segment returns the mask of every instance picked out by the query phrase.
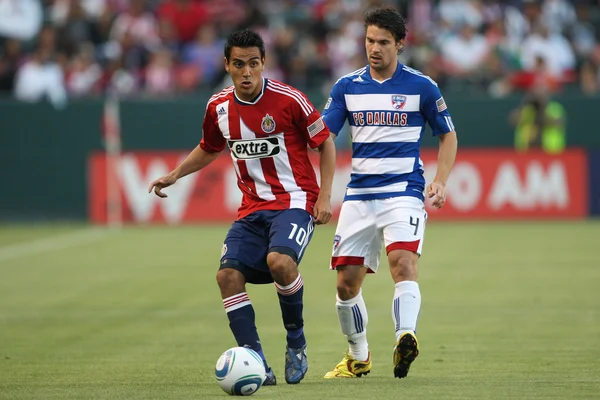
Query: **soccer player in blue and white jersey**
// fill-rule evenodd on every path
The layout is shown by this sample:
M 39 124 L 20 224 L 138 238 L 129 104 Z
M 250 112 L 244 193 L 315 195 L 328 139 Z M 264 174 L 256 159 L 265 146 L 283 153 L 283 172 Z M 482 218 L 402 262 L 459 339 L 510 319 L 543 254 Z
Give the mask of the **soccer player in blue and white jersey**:
M 370 372 L 372 365 L 366 334 L 368 316 L 361 288 L 367 272 L 377 272 L 383 242 L 385 246 L 395 288 L 391 307 L 396 337 L 393 353 L 394 377 L 404 378 L 419 352 L 419 345 L 415 334 L 421 302 L 421 297 L 417 277 L 417 263 L 421 252 L 427 215 L 424 205 L 424 194 L 433 199 L 433 206 L 441 208 L 445 201 L 445 186 L 455 159 L 457 148 L 457 138 L 451 118 L 444 100 L 435 82 L 427 76 L 398 62 L 397 55 L 403 50 L 406 33 L 405 19 L 394 9 L 379 9 L 366 13 L 365 18 L 367 66 L 339 79 L 332 89 L 323 116 L 331 132 L 337 135 L 347 119 L 351 128 L 353 157 L 351 180 L 347 188 L 334 240 L 331 268 L 337 270 L 337 297 L 336 306 L 340 324 L 349 346 L 346 356 L 325 378 L 346 378 L 359 377 Z M 420 159 L 420 145 L 426 122 L 439 139 L 438 163 L 436 176 L 426 189 L 422 163 Z

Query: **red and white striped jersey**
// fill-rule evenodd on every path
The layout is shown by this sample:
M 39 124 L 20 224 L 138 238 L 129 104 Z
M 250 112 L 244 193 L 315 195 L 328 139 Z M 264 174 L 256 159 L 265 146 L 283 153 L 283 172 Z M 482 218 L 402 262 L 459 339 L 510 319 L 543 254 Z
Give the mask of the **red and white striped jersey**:
M 258 210 L 282 210 L 292 208 L 300 208 L 312 213 L 319 191 L 315 173 L 308 157 L 307 145 L 314 149 L 326 140 L 330 134 L 319 113 L 303 93 L 287 85 L 271 79 L 264 79 L 261 92 L 253 102 L 245 102 L 235 96 L 233 86 L 225 89 L 209 99 L 203 125 L 203 137 L 200 143 L 201 148 L 208 152 L 219 152 L 228 146 L 238 180 L 238 185 L 243 194 L 242 203 L 238 211 L 238 218 L 242 218 Z

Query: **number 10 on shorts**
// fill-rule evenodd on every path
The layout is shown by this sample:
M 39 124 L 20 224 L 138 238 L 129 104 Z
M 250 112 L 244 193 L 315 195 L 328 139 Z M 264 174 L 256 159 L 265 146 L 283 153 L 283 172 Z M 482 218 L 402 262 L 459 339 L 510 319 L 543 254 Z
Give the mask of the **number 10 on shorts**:
M 306 238 L 307 232 L 304 228 L 300 227 L 299 229 L 298 224 L 293 223 L 289 223 L 292 225 L 292 229 L 288 238 L 289 239 L 291 240 L 295 238 L 295 240 L 298 244 L 298 245 L 302 246 Z

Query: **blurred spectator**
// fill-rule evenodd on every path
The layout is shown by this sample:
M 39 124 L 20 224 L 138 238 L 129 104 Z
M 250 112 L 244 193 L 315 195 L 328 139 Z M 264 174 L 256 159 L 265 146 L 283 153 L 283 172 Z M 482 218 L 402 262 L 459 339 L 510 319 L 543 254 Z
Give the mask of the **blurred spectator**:
M 176 40 L 181 43 L 185 43 L 194 40 L 200 27 L 209 20 L 209 13 L 205 5 L 201 2 L 189 0 L 166 0 L 157 8 L 157 13 L 159 20 L 169 21 L 174 28 L 175 36 Z
M 328 35 L 326 40 L 327 46 L 327 52 L 331 60 L 332 74 L 335 77 L 339 77 L 356 70 L 367 63 L 363 56 L 364 52 L 364 40 L 363 42 L 364 29 L 361 25 L 357 26 L 355 20 L 352 25 L 346 24 L 339 28 L 334 30 Z M 363 61 L 359 65 L 356 61 L 358 56 Z M 290 42 L 294 40 L 292 35 Z
M 175 80 L 173 68 L 174 63 L 171 52 L 166 48 L 158 48 L 152 55 L 145 72 L 145 93 L 151 96 L 158 96 L 167 95 L 174 92 L 175 86 Z
M 220 30 L 220 35 L 224 36 L 241 25 L 248 14 L 249 4 L 249 0 L 202 0 L 206 7 L 211 13 L 211 20 L 219 22 L 218 26 Z
M 576 22 L 577 18 L 573 5 L 568 0 L 545 0 L 543 4 L 542 13 L 542 18 L 544 22 L 549 28 L 552 33 L 565 33 L 568 29 L 571 26 Z
M 461 79 L 472 79 L 481 72 L 484 67 L 487 58 L 490 52 L 490 45 L 483 35 L 477 33 L 471 25 L 464 23 L 459 29 L 459 34 L 447 38 L 441 45 L 444 64 L 449 74 Z
M 22 40 L 29 40 L 33 39 L 40 29 L 43 17 L 42 8 L 39 0 L 0 0 L 0 36 Z
M 227 81 L 222 66 L 223 39 L 231 30 L 246 26 L 259 31 L 263 36 L 270 55 L 267 61 L 265 75 L 285 81 L 304 90 L 318 90 L 325 96 L 336 79 L 365 65 L 363 16 L 366 10 L 381 6 L 381 0 L 0 0 L 0 91 L 13 91 L 16 70 L 31 58 L 33 48 L 46 49 L 66 77 L 67 93 L 72 96 L 102 95 L 110 86 L 124 95 L 133 96 L 146 93 L 174 94 L 215 89 Z M 600 0 L 388 0 L 384 4 L 396 7 L 409 18 L 407 51 L 399 56 L 400 61 L 418 69 L 448 89 L 476 91 L 501 96 L 518 91 L 527 91 L 543 80 L 550 91 L 579 88 L 583 93 L 592 94 L 600 90 L 600 50 L 598 46 L 600 31 Z M 49 25 L 40 30 L 42 19 Z
M 581 78 L 580 86 L 583 93 L 588 94 L 594 94 L 600 92 L 600 44 L 597 43 L 587 59 L 583 63 L 580 70 Z
M 545 152 L 549 154 L 556 154 L 562 152 L 566 145 L 565 129 L 566 121 L 565 111 L 562 105 L 558 101 L 549 99 L 549 93 L 544 88 L 540 87 L 533 90 L 525 97 L 522 105 L 511 114 L 511 122 L 516 125 L 515 134 L 515 148 L 520 151 L 526 151 L 533 148 L 540 148 Z
M 408 30 L 409 34 L 422 35 L 430 33 L 434 25 L 433 16 L 433 0 L 413 0 L 412 6 L 409 10 L 408 21 Z
M 74 7 L 81 8 L 86 18 L 90 19 L 90 21 L 96 21 L 101 17 L 112 0 L 52 0 L 50 15 L 51 20 L 57 25 L 61 25 L 65 24 L 70 13 Z M 125 2 L 129 0 L 121 0 Z
M 519 46 L 522 42 L 531 32 L 532 27 L 540 22 L 542 15 L 541 0 L 522 0 L 520 8 L 514 5 L 507 5 L 504 12 L 505 14 L 505 24 L 507 37 L 513 46 Z
M 59 64 L 53 60 L 53 54 L 51 48 L 46 46 L 39 46 L 34 52 L 30 60 L 20 67 L 17 73 L 14 92 L 15 96 L 18 100 L 29 102 L 36 102 L 46 98 L 57 108 L 63 107 L 66 103 L 67 97 L 64 84 L 64 78 L 62 70 Z
M 538 55 L 535 59 L 535 64 L 534 69 L 522 71 L 512 76 L 512 83 L 513 87 L 527 91 L 537 90 L 541 90 L 546 93 L 558 92 L 563 82 L 560 76 L 558 76 L 549 69 L 544 58 Z
M 570 39 L 575 53 L 579 61 L 579 64 L 590 56 L 596 45 L 596 38 L 597 30 L 591 20 L 591 10 L 589 4 L 584 2 L 579 2 L 576 7 L 576 15 L 577 19 L 572 23 L 568 32 L 568 36 Z
M 223 52 L 224 40 L 217 37 L 217 33 L 213 24 L 206 24 L 198 30 L 195 41 L 186 45 L 183 49 L 181 57 L 181 61 L 187 64 L 191 64 L 197 68 L 202 81 L 210 85 L 213 84 L 223 68 Z
M 522 45 L 521 54 L 522 65 L 525 70 L 533 70 L 536 65 L 535 57 L 541 57 L 551 74 L 559 78 L 565 76 L 565 74 L 571 73 L 575 68 L 575 59 L 573 51 L 569 43 L 563 35 L 559 33 L 551 33 L 548 28 L 544 23 L 539 23 L 532 32 L 525 40 Z
M 483 16 L 480 11 L 479 5 L 479 1 L 467 0 L 440 0 L 438 7 L 439 20 L 446 22 L 450 27 L 455 27 L 467 25 L 476 28 L 482 25 L 483 21 Z
M 275 53 L 271 52 L 268 58 L 266 58 L 265 67 L 263 74 L 266 78 L 273 79 L 281 81 L 285 81 L 285 77 L 283 72 L 280 67 L 280 63 Z
M 93 46 L 90 42 L 85 45 L 81 46 L 81 50 L 74 58 L 68 68 L 66 83 L 67 90 L 70 95 L 80 97 L 82 96 L 98 94 L 100 90 L 99 86 L 102 75 L 102 68 L 94 60 Z
M 3 49 L 0 53 L 0 91 L 12 92 L 14 88 L 15 77 L 18 69 L 21 56 L 21 42 L 15 39 L 5 39 L 2 48 Z
M 59 0 L 54 3 L 54 7 L 61 2 L 66 5 L 66 13 L 60 22 L 54 22 L 58 29 L 59 46 L 70 55 L 76 54 L 79 50 L 79 45 L 90 42 L 99 43 L 100 40 L 96 24 L 90 18 L 83 7 L 83 3 L 77 0 Z
M 129 96 L 137 94 L 139 91 L 140 80 L 138 74 L 129 69 L 125 68 L 121 59 L 114 59 L 109 62 L 102 80 L 103 87 L 122 96 Z
M 177 53 L 180 47 L 173 24 L 168 20 L 164 19 L 158 20 L 158 34 L 161 45 L 163 47 L 169 48 L 172 52 Z
M 118 15 L 112 27 L 110 35 L 111 39 L 117 42 L 121 42 L 126 41 L 133 46 L 142 46 L 149 49 L 158 46 L 159 42 L 157 25 L 153 14 L 146 9 L 146 0 L 130 0 L 131 4 L 127 11 Z

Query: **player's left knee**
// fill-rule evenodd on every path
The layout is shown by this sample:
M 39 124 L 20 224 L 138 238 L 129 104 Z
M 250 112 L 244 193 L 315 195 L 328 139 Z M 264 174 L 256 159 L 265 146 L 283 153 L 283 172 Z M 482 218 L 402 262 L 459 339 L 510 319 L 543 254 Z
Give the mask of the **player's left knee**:
M 293 277 L 297 276 L 297 265 L 294 259 L 289 255 L 276 252 L 270 252 L 267 257 L 267 263 L 269 267 L 270 271 L 276 282 L 280 283 L 289 280 L 293 275 Z

